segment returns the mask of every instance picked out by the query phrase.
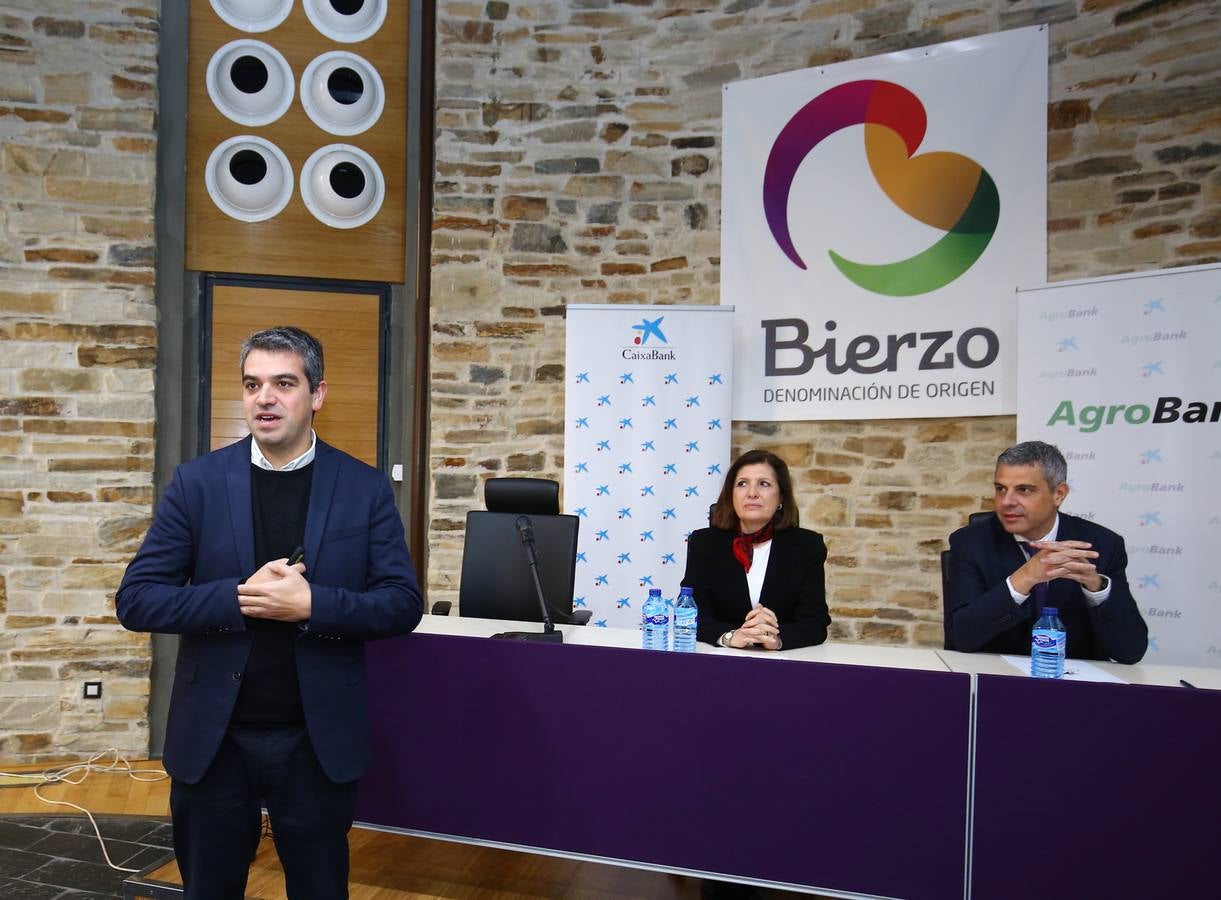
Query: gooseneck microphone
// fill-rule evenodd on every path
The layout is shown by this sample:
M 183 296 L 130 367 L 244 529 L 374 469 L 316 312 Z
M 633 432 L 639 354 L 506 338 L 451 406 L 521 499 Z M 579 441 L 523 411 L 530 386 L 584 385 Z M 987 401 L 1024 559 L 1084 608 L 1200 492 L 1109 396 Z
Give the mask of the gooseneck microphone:
M 532 520 L 526 515 L 519 515 L 515 521 L 519 536 L 525 549 L 531 566 L 537 566 L 537 554 Z M 543 611 L 545 621 L 547 616 L 545 607 Z
M 521 515 L 514 521 L 528 559 L 542 616 L 543 632 L 504 632 L 493 635 L 494 638 L 516 640 L 539 640 L 559 643 L 563 641 L 563 633 L 556 631 L 548 611 L 548 607 L 538 569 L 538 559 L 532 520 L 526 515 Z

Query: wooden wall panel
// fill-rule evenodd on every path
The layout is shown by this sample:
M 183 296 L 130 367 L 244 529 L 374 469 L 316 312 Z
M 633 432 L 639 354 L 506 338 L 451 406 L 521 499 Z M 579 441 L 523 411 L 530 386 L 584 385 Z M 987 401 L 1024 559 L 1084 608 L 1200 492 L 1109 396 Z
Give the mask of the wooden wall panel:
M 248 34 L 232 28 L 217 16 L 207 0 L 189 0 L 188 121 L 186 232 L 186 266 L 192 270 L 402 283 L 405 263 L 405 169 L 407 106 L 407 3 L 391 0 L 385 21 L 377 33 L 361 43 L 343 44 L 327 39 L 312 26 L 298 1 L 283 24 L 267 32 Z M 293 195 L 286 208 L 275 217 L 259 223 L 243 223 L 222 213 L 207 192 L 204 175 L 209 154 L 222 141 L 245 133 L 268 139 L 285 153 L 293 168 Z M 230 121 L 216 108 L 206 90 L 206 65 L 217 49 L 238 38 L 256 39 L 279 49 L 291 66 L 296 86 L 292 105 L 280 119 L 266 126 L 249 126 Z M 352 229 L 336 229 L 319 222 L 307 209 L 298 190 L 302 165 L 317 148 L 334 143 L 354 144 L 376 159 L 386 181 L 386 196 L 381 210 L 368 224 Z M 358 55 L 377 68 L 385 87 L 386 103 L 378 122 L 368 131 L 354 136 L 334 136 L 314 125 L 300 102 L 300 78 L 307 65 L 319 54 L 334 50 L 346 50 Z
M 244 419 L 239 361 L 241 343 L 254 331 L 278 325 L 293 324 L 313 334 L 323 345 L 328 395 L 313 424 L 320 438 L 371 465 L 377 466 L 378 407 L 380 363 L 379 352 L 379 296 L 375 294 L 283 289 L 216 284 L 212 291 L 212 334 L 210 448 L 218 449 L 246 436 L 249 432 Z

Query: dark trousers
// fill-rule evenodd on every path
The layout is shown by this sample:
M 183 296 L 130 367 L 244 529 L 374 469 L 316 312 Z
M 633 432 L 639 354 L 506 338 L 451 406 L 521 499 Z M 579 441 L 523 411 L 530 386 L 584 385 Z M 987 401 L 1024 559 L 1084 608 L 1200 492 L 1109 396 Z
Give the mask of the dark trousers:
M 175 851 L 188 900 L 242 900 L 250 866 L 260 838 L 261 804 L 266 805 L 290 900 L 346 900 L 349 863 L 347 833 L 351 828 L 357 783 L 336 784 L 328 779 L 319 765 L 304 725 L 272 728 L 230 727 L 210 768 L 197 785 L 173 781 L 170 796 Z

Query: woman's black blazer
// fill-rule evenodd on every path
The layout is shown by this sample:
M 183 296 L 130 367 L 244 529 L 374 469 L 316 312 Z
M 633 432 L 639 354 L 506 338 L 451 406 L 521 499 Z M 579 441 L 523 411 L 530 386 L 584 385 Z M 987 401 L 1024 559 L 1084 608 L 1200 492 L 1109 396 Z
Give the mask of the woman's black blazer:
M 830 621 L 825 593 L 824 565 L 827 553 L 822 535 L 799 527 L 775 531 L 760 601 L 775 613 L 779 622 L 782 648 L 786 650 L 825 642 Z M 751 607 L 745 571 L 732 553 L 733 531 L 717 528 L 706 528 L 692 532 L 688 539 L 686 571 L 681 584 L 692 588 L 699 609 L 698 640 L 716 644 L 723 633 L 741 626 Z

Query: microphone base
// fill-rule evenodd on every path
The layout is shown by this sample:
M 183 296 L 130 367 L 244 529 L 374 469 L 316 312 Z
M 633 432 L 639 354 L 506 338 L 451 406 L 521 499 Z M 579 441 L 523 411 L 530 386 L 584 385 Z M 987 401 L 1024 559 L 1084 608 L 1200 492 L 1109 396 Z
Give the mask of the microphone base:
M 563 636 L 561 632 L 557 630 L 548 632 L 503 632 L 492 635 L 492 639 L 499 639 L 521 641 L 539 641 L 557 643 L 563 643 Z

